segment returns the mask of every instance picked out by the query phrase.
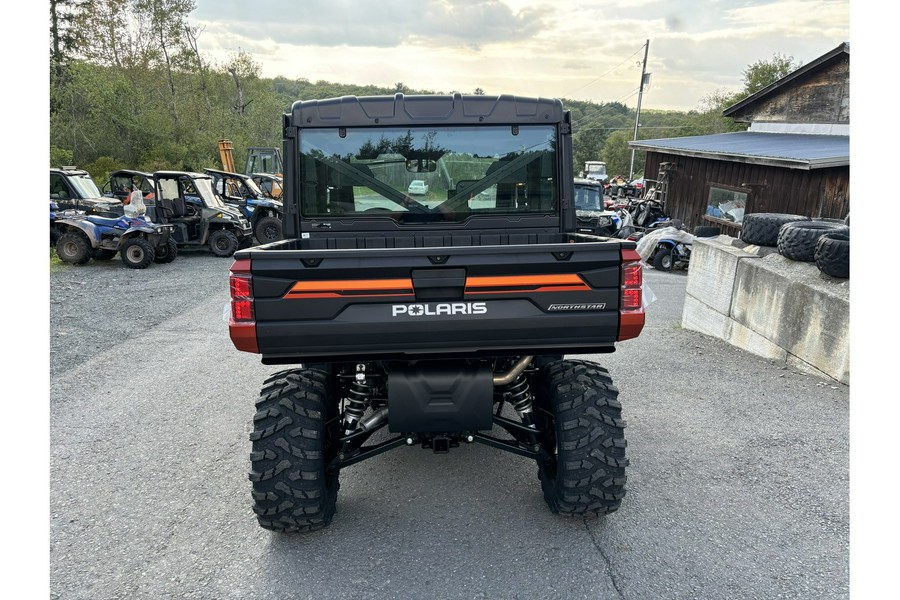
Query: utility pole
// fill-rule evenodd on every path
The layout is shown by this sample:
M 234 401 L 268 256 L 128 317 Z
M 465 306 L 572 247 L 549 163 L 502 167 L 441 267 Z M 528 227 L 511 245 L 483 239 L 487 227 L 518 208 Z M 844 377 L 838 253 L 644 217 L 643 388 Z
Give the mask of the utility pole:
M 638 135 L 643 89 L 645 84 L 647 59 L 649 50 L 649 39 L 647 39 L 645 43 L 645 51 L 643 60 L 638 99 L 637 101 L 636 116 L 633 138 L 633 142 L 638 139 Z M 629 170 L 629 180 L 633 179 L 635 154 L 635 149 L 632 147 L 631 154 L 631 158 Z

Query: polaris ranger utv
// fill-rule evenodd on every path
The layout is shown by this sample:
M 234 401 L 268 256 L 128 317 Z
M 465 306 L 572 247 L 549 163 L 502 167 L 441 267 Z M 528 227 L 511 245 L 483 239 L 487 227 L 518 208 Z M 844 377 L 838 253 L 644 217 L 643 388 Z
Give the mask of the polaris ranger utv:
M 237 350 L 260 354 L 263 365 L 293 365 L 267 378 L 256 406 L 251 457 L 252 498 L 260 526 L 277 531 L 308 531 L 327 526 L 334 516 L 340 471 L 393 448 L 419 446 L 442 454 L 462 444 L 478 442 L 536 461 L 544 497 L 552 512 L 568 515 L 601 515 L 617 510 L 625 493 L 626 446 L 617 389 L 605 368 L 591 361 L 564 359 L 565 353 L 613 353 L 616 342 L 638 336 L 644 324 L 641 263 L 633 242 L 576 233 L 570 117 L 558 100 L 505 96 L 397 96 L 353 97 L 296 102 L 284 118 L 284 241 L 236 252 L 230 278 L 231 301 L 230 336 Z M 426 181 L 428 193 L 410 197 L 407 189 L 412 180 Z

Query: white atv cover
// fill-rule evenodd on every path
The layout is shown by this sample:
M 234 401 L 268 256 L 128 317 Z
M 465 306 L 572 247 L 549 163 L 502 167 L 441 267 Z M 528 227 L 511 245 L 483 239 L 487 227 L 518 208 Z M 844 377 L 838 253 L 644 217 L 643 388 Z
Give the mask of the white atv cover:
M 146 206 L 143 200 L 143 193 L 139 190 L 134 190 L 130 196 L 129 204 L 124 206 L 124 212 L 126 216 L 133 217 L 143 216 L 146 212 Z
M 644 262 L 648 262 L 651 258 L 660 240 L 669 239 L 689 245 L 693 243 L 695 236 L 685 231 L 671 226 L 651 231 L 638 241 L 636 250 Z

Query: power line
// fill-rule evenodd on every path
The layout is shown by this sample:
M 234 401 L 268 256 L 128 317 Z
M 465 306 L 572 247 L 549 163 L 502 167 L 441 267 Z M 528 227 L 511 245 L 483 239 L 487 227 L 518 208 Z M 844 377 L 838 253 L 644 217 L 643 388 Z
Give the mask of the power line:
M 573 132 L 576 127 L 593 120 L 600 116 L 596 113 L 603 108 L 598 106 L 594 113 L 589 113 L 583 116 L 572 124 Z M 641 88 L 636 88 L 614 102 L 622 102 L 636 95 Z
M 645 47 L 643 45 L 631 55 L 618 64 L 613 67 L 606 72 L 601 75 L 593 80 L 570 93 L 564 95 L 564 97 L 571 97 L 575 93 L 589 86 L 598 81 L 618 68 L 637 54 Z

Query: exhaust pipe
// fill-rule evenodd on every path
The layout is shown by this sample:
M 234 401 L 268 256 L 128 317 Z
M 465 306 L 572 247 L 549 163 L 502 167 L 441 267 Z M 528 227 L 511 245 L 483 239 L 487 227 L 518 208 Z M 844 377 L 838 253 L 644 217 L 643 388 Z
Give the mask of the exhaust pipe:
M 525 369 L 529 365 L 533 358 L 533 356 L 522 356 L 507 373 L 494 375 L 492 380 L 494 386 L 506 386 L 513 382 Z

